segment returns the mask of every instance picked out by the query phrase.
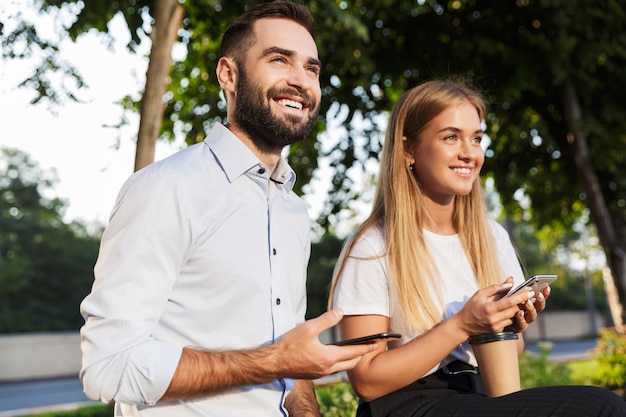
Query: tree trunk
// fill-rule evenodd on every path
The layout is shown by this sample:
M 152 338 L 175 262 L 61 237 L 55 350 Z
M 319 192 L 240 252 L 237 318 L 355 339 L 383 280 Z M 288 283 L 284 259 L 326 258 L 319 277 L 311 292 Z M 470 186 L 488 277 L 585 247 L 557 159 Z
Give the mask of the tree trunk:
M 173 46 L 178 37 L 178 30 L 181 26 L 185 8 L 176 0 L 156 0 L 155 7 L 154 23 L 152 27 L 151 39 L 152 44 L 146 78 L 146 84 L 141 103 L 140 120 L 136 149 L 135 165 L 134 170 L 139 170 L 154 161 L 156 142 L 159 138 L 164 111 L 163 97 L 167 87 L 167 79 L 172 63 L 171 55 Z
M 623 323 L 622 316 L 623 312 L 621 308 L 621 304 L 618 298 L 618 293 L 615 287 L 615 281 L 609 267 L 605 266 L 602 270 L 602 275 L 605 288 L 607 294 L 608 301 L 610 308 L 611 318 L 617 331 L 622 333 L 623 329 Z
M 604 198 L 597 175 L 594 170 L 589 151 L 585 133 L 579 127 L 581 119 L 580 105 L 576 91 L 572 81 L 568 80 L 563 87 L 562 92 L 564 111 L 564 118 L 569 131 L 567 141 L 572 150 L 573 160 L 580 177 L 583 189 L 587 196 L 587 205 L 590 210 L 591 217 L 597 229 L 600 242 L 605 254 L 612 279 L 614 285 L 607 285 L 608 299 L 616 329 L 621 332 L 626 318 L 623 306 L 626 299 L 626 259 L 623 248 L 617 233 L 618 227 L 614 222 L 609 208 Z

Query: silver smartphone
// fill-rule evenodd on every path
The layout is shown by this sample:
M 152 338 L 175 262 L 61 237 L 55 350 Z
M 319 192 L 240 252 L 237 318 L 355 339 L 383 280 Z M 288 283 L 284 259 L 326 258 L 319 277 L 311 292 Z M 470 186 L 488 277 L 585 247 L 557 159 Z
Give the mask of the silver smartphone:
M 331 344 L 339 346 L 361 344 L 372 343 L 378 340 L 393 339 L 397 339 L 401 338 L 401 335 L 396 333 L 384 332 L 385 333 L 380 333 L 366 336 L 357 338 L 340 341 Z
M 508 297 L 521 291 L 525 289 L 532 290 L 536 292 L 541 291 L 552 283 L 557 280 L 557 275 L 553 274 L 539 274 L 533 276 L 517 287 L 508 292 L 505 297 Z

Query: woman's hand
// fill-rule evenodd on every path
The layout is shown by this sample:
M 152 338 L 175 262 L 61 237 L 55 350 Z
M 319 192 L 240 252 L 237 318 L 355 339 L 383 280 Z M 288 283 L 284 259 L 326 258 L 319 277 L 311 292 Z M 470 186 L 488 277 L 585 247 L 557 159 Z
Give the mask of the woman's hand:
M 468 337 L 474 335 L 502 331 L 520 323 L 527 328 L 529 323 L 524 320 L 526 307 L 521 308 L 529 303 L 531 311 L 528 315 L 536 319 L 537 309 L 533 303 L 538 303 L 541 309 L 541 301 L 532 301 L 535 297 L 534 291 L 523 292 L 507 297 L 503 297 L 512 287 L 513 281 L 510 277 L 502 285 L 493 285 L 477 291 L 466 303 L 458 313 L 461 325 Z M 517 319 L 524 310 L 521 321 Z M 545 297 L 542 296 L 543 307 L 545 305 Z
M 536 296 L 528 300 L 523 304 L 519 306 L 520 310 L 516 313 L 514 323 L 505 329 L 518 333 L 525 331 L 531 323 L 537 319 L 539 313 L 545 309 L 547 299 L 549 296 L 551 291 L 549 286 L 548 286 L 536 294 Z

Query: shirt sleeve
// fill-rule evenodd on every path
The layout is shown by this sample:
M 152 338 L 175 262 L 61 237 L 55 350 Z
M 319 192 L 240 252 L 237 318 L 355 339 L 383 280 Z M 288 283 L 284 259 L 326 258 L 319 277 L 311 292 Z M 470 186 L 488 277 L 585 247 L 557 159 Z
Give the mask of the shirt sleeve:
M 387 267 L 384 252 L 384 241 L 380 229 L 374 228 L 369 230 L 359 238 L 347 255 L 346 261 L 338 282 L 334 297 L 334 305 L 342 309 L 345 315 L 377 314 L 389 317 L 390 313 L 389 291 Z
M 92 291 L 81 304 L 81 313 L 85 319 L 85 324 L 81 330 L 81 346 L 83 353 L 83 366 L 80 374 L 86 394 L 91 398 L 107 402 L 114 401 L 131 404 L 154 404 L 167 390 L 182 353 L 182 346 L 169 345 L 156 340 L 155 335 L 158 321 L 184 259 L 191 237 L 181 209 L 181 196 L 171 179 L 152 171 L 140 172 L 129 179 L 123 186 L 102 239 L 99 255 L 94 270 L 95 279 Z

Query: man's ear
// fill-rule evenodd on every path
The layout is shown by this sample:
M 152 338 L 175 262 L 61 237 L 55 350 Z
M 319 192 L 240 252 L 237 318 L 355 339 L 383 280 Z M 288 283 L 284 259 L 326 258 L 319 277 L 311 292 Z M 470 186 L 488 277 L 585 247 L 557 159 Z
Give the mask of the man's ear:
M 218 60 L 216 71 L 217 79 L 221 87 L 226 95 L 234 94 L 236 90 L 237 79 L 238 75 L 238 69 L 236 64 L 232 58 L 228 57 L 222 57 Z

